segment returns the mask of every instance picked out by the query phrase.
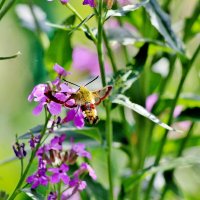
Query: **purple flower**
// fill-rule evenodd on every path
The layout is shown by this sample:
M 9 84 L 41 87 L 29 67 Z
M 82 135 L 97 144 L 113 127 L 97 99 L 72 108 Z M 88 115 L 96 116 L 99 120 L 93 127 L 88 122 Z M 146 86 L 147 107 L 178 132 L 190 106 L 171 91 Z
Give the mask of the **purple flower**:
M 73 65 L 74 69 L 78 70 L 79 71 L 84 71 L 89 72 L 92 76 L 96 76 L 100 74 L 99 67 L 98 57 L 96 53 L 85 47 L 81 46 L 78 46 L 74 48 L 72 58 L 73 56 Z M 105 65 L 105 69 L 107 73 L 110 73 L 111 71 L 108 63 L 106 61 Z
M 91 159 L 91 154 L 85 150 L 85 145 L 81 143 L 76 143 L 78 144 L 73 144 L 72 146 L 71 153 L 74 153 L 78 156 L 82 157 L 86 157 L 90 159 Z
M 40 103 L 34 108 L 33 113 L 35 115 L 39 115 L 41 112 L 45 104 L 46 105 L 49 111 L 52 115 L 56 115 L 60 114 L 62 105 L 52 101 L 49 102 L 49 100 L 44 93 L 48 90 L 48 86 L 45 84 L 40 84 L 36 86 L 35 86 L 31 93 L 28 97 L 29 102 L 33 100 Z M 54 95 L 58 98 L 61 98 L 63 99 L 64 98 L 64 94 L 62 94 L 62 96 L 59 94 Z
M 38 187 L 40 185 L 46 186 L 47 185 L 49 180 L 48 179 L 48 178 L 45 173 L 46 173 L 46 169 L 38 169 L 38 171 L 34 174 L 28 177 L 26 181 L 27 183 L 32 184 L 31 188 L 34 189 Z
M 67 116 L 63 119 L 63 123 L 66 122 L 66 123 L 70 121 L 74 121 L 74 125 L 78 128 L 80 129 L 81 128 L 84 126 L 84 116 L 81 110 L 79 109 L 81 108 L 75 108 L 77 109 L 72 109 L 68 111 Z
M 86 172 L 88 172 L 90 177 L 95 180 L 97 179 L 95 178 L 97 178 L 95 173 L 91 166 L 90 165 L 86 163 L 82 163 L 80 167 L 74 174 L 75 177 L 77 177 Z
M 36 136 L 34 136 L 32 135 L 31 139 L 29 141 L 30 146 L 33 150 L 38 142 L 39 144 L 40 139 L 40 135 Z
M 64 77 L 71 74 L 71 73 L 66 71 L 64 68 L 57 64 L 55 64 L 53 68 L 58 74 L 59 77 L 63 76 Z M 69 1 L 64 0 L 62 1 L 67 3 Z
M 57 200 L 57 193 L 55 192 L 50 192 L 47 198 L 47 200 Z
M 90 5 L 90 7 L 95 7 L 96 5 L 95 0 L 84 0 L 83 3 L 83 5 Z
M 57 183 L 61 181 L 61 180 L 66 184 L 68 184 L 70 180 L 69 176 L 65 173 L 69 170 L 69 168 L 66 164 L 62 164 L 60 167 L 56 168 L 49 168 L 48 171 L 53 172 L 53 175 L 51 177 L 51 183 Z
M 76 189 L 81 191 L 85 189 L 87 185 L 87 183 L 86 182 L 82 180 L 77 177 L 75 177 L 71 180 L 70 181 L 69 183 L 70 187 L 78 188 Z
M 52 139 L 48 147 L 48 149 L 59 150 L 57 151 L 62 150 L 62 144 L 64 141 L 66 137 L 65 133 L 64 135 L 63 133 L 60 137 L 56 136 Z
M 21 159 L 26 156 L 25 145 L 24 143 L 20 144 L 17 142 L 13 145 L 13 149 L 16 156 L 17 157 L 20 159 Z

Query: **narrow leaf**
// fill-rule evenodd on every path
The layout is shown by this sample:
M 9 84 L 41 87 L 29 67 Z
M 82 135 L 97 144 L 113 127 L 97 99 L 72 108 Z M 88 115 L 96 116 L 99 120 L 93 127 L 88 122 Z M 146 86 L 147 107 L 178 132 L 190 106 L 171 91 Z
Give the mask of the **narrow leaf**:
M 184 51 L 182 43 L 173 30 L 172 31 L 171 22 L 169 16 L 164 12 L 156 0 L 150 0 L 149 3 L 145 4 L 145 6 L 144 6 L 147 12 L 149 13 L 151 22 L 152 24 L 159 32 L 164 38 L 168 45 L 173 49 L 178 52 L 183 53 Z
M 155 123 L 168 130 L 173 131 L 180 132 L 175 129 L 162 122 L 154 115 L 146 110 L 146 109 L 139 105 L 131 102 L 128 97 L 125 96 L 121 94 L 117 95 L 112 101 L 114 103 L 122 105 L 129 108 L 133 110 L 139 114 L 147 118 Z
M 147 1 L 143 1 L 142 3 L 138 3 L 133 5 L 127 5 L 122 7 L 122 8 L 115 10 L 109 10 L 107 13 L 105 18 L 106 20 L 112 16 L 120 17 L 125 15 L 126 13 L 137 10 L 139 8 L 142 6 L 143 6 L 149 2 L 149 0 L 145 0 Z
M 74 127 L 69 125 L 70 126 L 62 126 L 54 131 L 54 132 L 58 134 L 67 133 L 68 136 L 72 136 L 76 133 L 87 136 L 101 143 L 102 138 L 98 128 L 94 127 L 85 127 L 81 129 L 78 129 Z M 35 127 L 30 129 L 29 131 L 18 137 L 18 139 L 30 139 L 32 134 L 35 135 L 39 135 L 43 128 L 43 125 L 39 125 Z M 48 134 L 48 129 L 47 132 Z
M 10 56 L 3 57 L 0 57 L 0 60 L 12 59 L 17 57 L 21 55 L 21 52 L 20 51 L 15 54 Z

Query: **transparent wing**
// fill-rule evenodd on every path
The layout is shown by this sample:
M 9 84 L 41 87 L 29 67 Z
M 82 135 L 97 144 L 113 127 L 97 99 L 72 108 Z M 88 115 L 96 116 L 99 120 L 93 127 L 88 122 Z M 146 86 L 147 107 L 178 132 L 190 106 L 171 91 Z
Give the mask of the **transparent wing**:
M 95 105 L 99 105 L 101 102 L 102 101 L 109 95 L 112 89 L 112 86 L 107 86 L 101 89 L 102 90 L 92 91 L 93 97 L 94 95 Z

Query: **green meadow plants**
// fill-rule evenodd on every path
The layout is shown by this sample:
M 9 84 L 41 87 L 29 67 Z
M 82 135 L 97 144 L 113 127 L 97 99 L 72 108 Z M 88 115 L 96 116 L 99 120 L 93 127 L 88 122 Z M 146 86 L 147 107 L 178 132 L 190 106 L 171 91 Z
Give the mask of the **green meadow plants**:
M 199 1 L 191 3 L 189 17 L 182 17 L 175 27 L 172 21 L 176 7 L 173 1 L 143 0 L 139 1 L 123 0 L 87 0 L 76 2 L 72 0 L 33 1 L 17 2 L 0 0 L 0 21 L 14 6 L 18 25 L 22 29 L 26 29 L 27 33 L 37 44 L 32 58 L 40 61 L 33 66 L 33 79 L 35 83 L 32 90 L 27 95 L 27 101 L 34 106 L 32 113 L 33 118 L 41 117 L 41 123 L 30 129 L 24 134 L 17 134 L 13 146 L 14 159 L 2 163 L 10 163 L 14 160 L 19 160 L 21 170 L 19 178 L 15 187 L 8 195 L 4 188 L 0 188 L 0 199 L 65 200 L 69 199 L 84 200 L 114 200 L 199 199 L 198 190 L 195 194 L 185 189 L 187 185 L 184 169 L 196 167 L 196 174 L 200 173 L 199 152 L 193 154 L 187 153 L 192 149 L 199 149 L 199 143 L 198 122 L 200 118 L 199 85 L 194 81 L 199 79 L 199 54 L 200 46 L 199 33 L 200 29 L 199 16 Z M 11 59 L 18 59 L 19 53 L 15 55 L 0 57 L 1 62 Z M 57 14 L 58 10 L 62 23 L 58 22 Z M 193 87 L 186 87 L 190 79 Z

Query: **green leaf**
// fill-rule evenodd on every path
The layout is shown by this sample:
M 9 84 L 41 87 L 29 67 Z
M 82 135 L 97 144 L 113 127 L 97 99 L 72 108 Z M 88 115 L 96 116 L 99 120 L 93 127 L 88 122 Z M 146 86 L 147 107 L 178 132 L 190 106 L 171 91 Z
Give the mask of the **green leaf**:
M 9 56 L 4 57 L 0 57 L 0 60 L 12 59 L 17 57 L 21 55 L 21 52 L 17 52 L 16 54 Z
M 192 108 L 188 108 L 182 111 L 178 117 L 177 116 L 176 121 L 185 121 L 187 120 L 195 122 L 196 121 L 200 121 L 200 107 L 196 107 Z
M 152 25 L 155 27 L 164 38 L 168 45 L 177 52 L 184 53 L 184 51 L 182 43 L 173 30 L 172 31 L 171 22 L 169 16 L 164 12 L 156 0 L 150 0 L 149 3 L 145 4 L 145 6 L 144 6 L 146 10 L 149 14 Z
M 168 130 L 173 131 L 180 132 L 175 129 L 162 122 L 154 115 L 146 110 L 146 109 L 139 105 L 131 102 L 128 97 L 125 96 L 121 94 L 117 95 L 112 101 L 114 103 L 119 104 L 131 109 L 132 110 L 133 110 L 139 114 L 147 118 L 155 123 Z
M 117 72 L 109 83 L 111 85 L 113 85 L 113 90 L 112 95 L 118 94 L 122 94 L 130 88 L 134 82 L 138 79 L 139 75 L 140 74 L 136 71 L 125 69 L 124 69 L 117 71 Z
M 32 199 L 35 200 L 44 200 L 45 199 L 44 196 L 36 192 L 36 190 L 32 190 L 29 188 L 25 188 L 20 190 L 23 192 Z
M 50 45 L 45 55 L 45 63 L 50 72 L 51 70 L 52 72 L 52 66 L 56 63 L 64 67 L 69 67 L 71 63 L 72 55 L 71 36 L 70 34 L 69 36 L 69 31 L 64 30 L 60 29 L 57 29 L 54 33 L 53 37 L 52 37 Z M 75 21 L 75 17 L 76 16 L 72 15 L 62 24 L 66 26 L 69 25 L 73 25 Z
M 149 167 L 144 169 L 137 172 L 133 175 L 123 180 L 123 184 L 126 191 L 127 192 L 131 190 L 137 183 L 149 176 L 155 174 L 159 172 L 163 173 L 163 172 L 181 167 L 185 167 L 191 165 L 200 164 L 200 162 L 197 156 L 193 156 L 189 157 L 183 157 L 167 160 L 169 161 L 162 162 L 159 166 L 153 167 L 155 166 L 151 166 Z
M 87 136 L 95 140 L 100 143 L 102 142 L 102 138 L 98 128 L 94 127 L 85 127 L 81 129 L 78 129 L 74 127 L 66 127 L 62 126 L 64 127 L 58 128 L 60 129 L 53 131 L 58 134 L 67 133 L 67 135 L 69 135 L 73 136 L 75 132 L 76 133 L 86 136 Z
M 119 17 L 123 16 L 127 13 L 133 11 L 134 11 L 148 3 L 149 0 L 147 0 L 141 3 L 139 3 L 132 5 L 128 5 L 124 6 L 119 9 L 115 10 L 109 10 L 106 15 L 105 18 L 106 20 L 112 16 Z
M 102 139 L 101 135 L 98 128 L 96 127 L 85 127 L 81 129 L 78 129 L 72 126 L 68 125 L 69 126 L 62 126 L 54 131 L 56 134 L 60 134 L 67 133 L 67 135 L 68 137 L 73 136 L 75 136 L 75 133 L 81 134 L 82 135 L 87 136 L 93 139 L 94 139 L 100 143 L 101 143 Z M 39 125 L 35 127 L 30 129 L 27 133 L 25 133 L 22 135 L 17 138 L 19 139 L 30 139 L 31 135 L 39 135 L 43 128 L 43 125 Z M 48 131 L 47 129 L 47 133 L 48 135 Z

